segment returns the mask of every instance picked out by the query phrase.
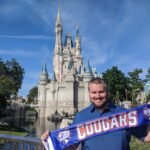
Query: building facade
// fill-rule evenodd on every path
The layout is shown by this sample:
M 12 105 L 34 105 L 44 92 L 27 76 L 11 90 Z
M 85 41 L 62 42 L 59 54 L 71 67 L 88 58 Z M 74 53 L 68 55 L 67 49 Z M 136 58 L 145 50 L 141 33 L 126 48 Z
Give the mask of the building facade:
M 41 117 L 45 117 L 50 116 L 50 115 L 55 113 L 56 109 L 59 113 L 67 112 L 71 114 L 72 114 L 76 111 L 79 111 L 88 105 L 90 101 L 89 102 L 88 89 L 88 81 L 94 76 L 96 76 L 96 72 L 95 67 L 92 72 L 92 69 L 89 62 L 89 60 L 86 65 L 83 64 L 83 60 L 81 52 L 81 39 L 79 31 L 79 28 L 76 29 L 76 34 L 74 43 L 72 40 L 71 34 L 67 32 L 64 43 L 62 40 L 62 35 L 63 29 L 62 25 L 59 10 L 58 13 L 55 26 L 55 40 L 53 60 L 53 75 L 52 79 L 49 78 L 46 66 L 46 64 L 43 65 L 38 86 L 38 96 L 39 112 L 39 116 Z

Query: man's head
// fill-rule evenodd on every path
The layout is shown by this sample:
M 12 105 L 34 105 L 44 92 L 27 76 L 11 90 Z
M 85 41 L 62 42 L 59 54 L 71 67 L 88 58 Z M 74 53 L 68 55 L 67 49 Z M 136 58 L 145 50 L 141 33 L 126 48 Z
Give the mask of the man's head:
M 90 99 L 92 104 L 97 108 L 103 111 L 104 110 L 106 106 L 108 101 L 107 98 L 107 86 L 105 82 L 101 78 L 97 77 L 98 78 L 94 78 L 89 81 L 88 89 L 89 91 L 89 97 Z

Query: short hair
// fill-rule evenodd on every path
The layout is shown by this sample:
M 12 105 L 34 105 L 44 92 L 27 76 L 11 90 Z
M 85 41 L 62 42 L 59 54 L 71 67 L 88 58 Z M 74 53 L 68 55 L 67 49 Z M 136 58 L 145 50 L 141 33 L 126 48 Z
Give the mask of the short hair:
M 88 84 L 88 91 L 89 89 L 90 84 L 103 84 L 107 92 L 108 90 L 108 88 L 106 83 L 102 78 L 98 77 L 95 77 L 91 79 Z

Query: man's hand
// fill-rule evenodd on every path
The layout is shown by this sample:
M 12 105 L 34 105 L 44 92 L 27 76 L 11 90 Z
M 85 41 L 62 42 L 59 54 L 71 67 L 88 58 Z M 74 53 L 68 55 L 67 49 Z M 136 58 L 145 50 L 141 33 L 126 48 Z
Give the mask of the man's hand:
M 147 127 L 147 135 L 144 140 L 144 142 L 150 143 L 150 123 Z
M 46 131 L 42 134 L 41 139 L 42 141 L 46 141 L 48 139 L 50 132 L 48 129 L 47 131 Z

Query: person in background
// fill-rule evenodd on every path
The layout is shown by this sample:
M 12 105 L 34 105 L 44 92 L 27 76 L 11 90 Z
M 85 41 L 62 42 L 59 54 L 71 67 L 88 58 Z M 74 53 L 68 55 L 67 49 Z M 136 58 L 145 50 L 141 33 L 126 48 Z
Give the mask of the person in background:
M 91 79 L 89 82 L 88 88 L 89 92 L 89 96 L 91 103 L 88 107 L 77 113 L 77 114 L 74 119 L 73 124 L 76 124 L 81 123 L 85 121 L 93 120 L 94 119 L 111 115 L 115 113 L 121 112 L 125 110 L 125 108 L 120 107 L 113 104 L 108 100 L 108 88 L 106 84 L 103 79 L 102 79 L 98 77 Z M 145 142 L 150 143 L 150 125 L 143 125 L 145 126 L 136 127 L 123 130 L 121 130 L 109 133 L 91 138 L 88 139 L 80 143 L 81 149 L 84 150 L 130 150 L 129 142 L 132 135 Z M 42 141 L 43 139 L 47 139 L 49 132 L 50 131 L 46 131 L 41 137 Z M 75 146 L 73 146 L 69 148 L 71 150 L 76 149 Z

